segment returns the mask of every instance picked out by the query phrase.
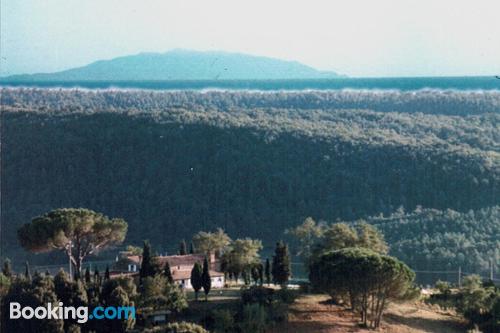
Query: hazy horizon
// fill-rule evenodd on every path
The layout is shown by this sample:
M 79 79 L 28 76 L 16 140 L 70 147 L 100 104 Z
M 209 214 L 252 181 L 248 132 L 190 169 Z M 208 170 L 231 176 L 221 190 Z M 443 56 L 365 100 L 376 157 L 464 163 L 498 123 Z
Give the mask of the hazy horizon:
M 278 1 L 267 3 L 263 1 L 239 2 L 224 0 L 207 3 L 188 0 L 152 1 L 146 6 L 130 0 L 120 1 L 88 1 L 77 3 L 59 0 L 23 1 L 3 0 L 1 4 L 0 76 L 21 74 L 54 72 L 86 65 L 96 61 L 148 52 L 162 53 L 174 49 L 233 52 L 296 61 L 320 70 L 332 71 L 352 77 L 490 76 L 500 74 L 500 26 L 495 16 L 500 10 L 500 4 L 494 1 L 484 0 L 465 4 L 447 0 L 436 3 L 429 1 L 409 1 L 383 0 L 375 3 L 364 1 L 315 1 L 293 3 Z

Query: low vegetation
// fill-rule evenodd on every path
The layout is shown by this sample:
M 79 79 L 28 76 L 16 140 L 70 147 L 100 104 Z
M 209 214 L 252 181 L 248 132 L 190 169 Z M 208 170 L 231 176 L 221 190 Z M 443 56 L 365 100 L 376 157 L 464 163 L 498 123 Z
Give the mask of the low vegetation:
M 494 333 L 500 331 L 500 288 L 491 281 L 483 281 L 478 275 L 470 275 L 465 278 L 462 285 L 455 289 L 450 283 L 443 281 L 439 281 L 436 285 L 437 293 L 432 294 L 426 301 L 431 304 L 436 304 L 443 308 L 452 308 L 469 320 L 470 326 L 478 328 L 481 332 L 490 333 Z
M 400 259 L 415 270 L 430 271 L 445 271 L 458 272 L 459 267 L 465 272 L 489 273 L 491 265 L 496 272 L 500 267 L 500 234 L 496 231 L 500 229 L 500 212 L 499 205 L 478 210 L 471 210 L 463 213 L 449 209 L 444 211 L 417 207 L 414 211 L 408 212 L 401 208 L 387 216 L 373 216 L 355 221 L 328 223 L 324 221 L 318 222 L 311 218 L 305 219 L 303 223 L 286 231 L 292 246 L 293 252 L 306 260 L 319 248 L 337 249 L 343 246 L 364 246 L 382 254 L 387 253 Z M 445 274 L 420 276 L 419 283 L 433 284 L 440 278 L 451 278 Z M 385 237 L 379 237 L 381 232 Z

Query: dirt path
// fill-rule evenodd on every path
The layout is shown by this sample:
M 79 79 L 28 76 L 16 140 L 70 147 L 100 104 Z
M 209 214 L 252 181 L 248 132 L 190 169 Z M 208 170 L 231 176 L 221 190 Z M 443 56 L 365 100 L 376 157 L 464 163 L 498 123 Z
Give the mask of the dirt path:
M 357 324 L 358 318 L 349 311 L 341 307 L 335 305 L 327 304 L 328 297 L 320 295 L 309 295 L 300 297 L 291 307 L 289 319 L 288 323 L 281 324 L 269 330 L 268 333 L 336 333 L 359 332 L 374 332 L 369 330 L 360 328 Z M 461 322 L 454 315 L 438 312 L 424 306 L 419 306 L 412 304 L 393 305 L 388 311 L 379 332 L 396 333 L 462 333 L 466 331 Z

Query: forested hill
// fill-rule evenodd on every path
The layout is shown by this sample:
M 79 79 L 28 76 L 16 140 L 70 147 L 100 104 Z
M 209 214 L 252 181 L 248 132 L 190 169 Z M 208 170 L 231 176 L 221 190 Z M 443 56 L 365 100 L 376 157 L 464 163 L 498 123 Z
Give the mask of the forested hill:
M 190 237 L 194 232 L 222 227 L 232 236 L 260 237 L 267 245 L 275 241 L 285 229 L 301 222 L 306 216 L 333 221 L 337 219 L 353 220 L 382 213 L 388 216 L 401 206 L 412 212 L 418 205 L 428 208 L 465 212 L 499 204 L 500 162 L 500 93 L 444 92 L 322 92 L 279 93 L 207 92 L 87 91 L 28 89 L 1 89 L 2 115 L 2 228 L 1 243 L 3 256 L 23 256 L 15 235 L 17 227 L 53 207 L 84 207 L 125 218 L 129 223 L 127 242 L 136 244 L 148 237 L 160 251 L 177 249 L 178 240 Z
M 292 92 L 277 91 L 255 92 L 221 91 L 214 90 L 196 93 L 189 91 L 163 92 L 132 90 L 106 90 L 97 91 L 76 89 L 69 93 L 67 89 L 7 89 L 3 89 L 2 104 L 10 106 L 20 106 L 51 113 L 55 112 L 59 113 L 78 112 L 93 113 L 97 111 L 163 111 L 174 108 L 187 108 L 191 110 L 207 110 L 230 111 L 245 109 L 269 108 L 303 110 L 332 109 L 363 109 L 382 112 L 415 113 L 451 115 L 459 115 L 463 116 L 490 113 L 500 114 L 500 95 L 498 91 L 464 91 L 442 90 L 394 91 L 353 90 Z
M 385 217 L 378 216 L 368 218 L 367 222 L 376 225 L 385 235 L 387 240 L 391 245 L 390 252 L 417 270 L 423 270 L 436 269 L 440 271 L 457 271 L 460 266 L 464 272 L 471 273 L 488 272 L 492 263 L 496 272 L 500 267 L 500 206 L 494 206 L 474 211 L 460 212 L 448 209 L 443 211 L 418 207 L 413 212 L 404 212 L 403 208 Z M 437 275 L 422 274 L 420 280 L 436 281 Z M 447 276 L 442 278 L 455 280 L 455 276 Z

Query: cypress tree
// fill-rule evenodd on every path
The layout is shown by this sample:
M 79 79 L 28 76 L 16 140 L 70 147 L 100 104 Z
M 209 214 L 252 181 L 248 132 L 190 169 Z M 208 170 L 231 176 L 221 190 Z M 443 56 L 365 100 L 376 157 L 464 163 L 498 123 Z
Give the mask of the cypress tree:
M 250 269 L 246 268 L 245 268 L 242 273 L 244 282 L 245 285 L 249 285 L 250 283 L 250 274 L 248 270 Z
M 205 300 L 208 301 L 208 295 L 210 291 L 211 287 L 211 278 L 209 269 L 209 265 L 207 257 L 205 257 L 203 265 L 203 270 L 201 278 L 202 282 L 202 286 L 204 290 L 205 296 Z
M 185 240 L 182 240 L 179 246 L 179 254 L 182 255 L 186 255 L 187 253 L 187 246 Z
M 262 264 L 263 263 L 259 263 L 257 268 L 258 270 L 258 277 L 260 286 L 262 286 L 264 282 L 264 268 Z
M 190 245 L 190 254 L 195 254 L 196 251 L 195 246 L 193 242 L 191 242 Z
M 110 305 L 118 307 L 123 306 L 129 306 L 130 302 L 129 297 L 127 293 L 122 287 L 118 285 L 110 294 L 106 301 Z M 106 331 L 111 332 L 127 332 L 130 327 L 132 323 L 130 319 L 124 319 L 116 320 L 105 320 Z
M 85 282 L 86 284 L 90 284 L 91 282 L 91 276 L 89 267 L 87 267 L 85 273 Z
M 58 272 L 54 277 L 53 280 L 55 288 L 55 291 L 59 299 L 65 302 L 67 301 L 67 297 L 69 297 L 69 293 L 65 290 L 69 289 L 68 285 L 70 284 L 69 278 L 67 273 L 61 268 Z
M 255 285 L 257 285 L 259 281 L 259 275 L 260 277 L 258 264 L 251 267 L 251 275 Z
M 272 270 L 273 282 L 282 286 L 282 288 L 285 287 L 291 275 L 290 256 L 289 258 L 288 246 L 281 241 L 276 244 L 275 254 L 273 257 Z
M 269 258 L 266 259 L 265 269 L 265 273 L 266 283 L 269 285 L 271 282 L 271 268 Z
M 160 268 L 152 253 L 152 249 L 150 244 L 149 241 L 145 241 L 144 240 L 142 261 L 139 273 L 140 278 L 151 277 L 160 272 Z
M 171 272 L 170 266 L 168 261 L 166 261 L 164 269 L 164 275 L 167 280 L 168 283 L 172 284 L 174 281 Z
M 105 275 L 104 273 L 104 278 L 105 280 L 109 280 L 110 279 L 110 275 L 109 266 L 106 266 Z
M 141 279 L 146 277 L 151 276 L 151 266 L 152 264 L 151 259 L 152 261 L 151 252 L 151 246 L 149 242 L 150 241 L 144 241 L 143 245 L 143 249 L 142 260 L 139 274 Z
M 32 280 L 32 278 L 30 270 L 29 262 L 27 260 L 25 263 L 25 278 L 30 281 Z
M 193 267 L 193 268 L 191 272 L 191 284 L 195 292 L 195 299 L 198 300 L 198 293 L 199 291 L 202 287 L 202 269 L 199 263 L 197 262 L 196 262 Z
M 11 263 L 10 259 L 6 258 L 3 264 L 2 273 L 7 277 L 11 277 L 13 275 Z
M 94 273 L 94 281 L 96 284 L 100 284 L 101 280 L 100 279 L 100 274 L 98 269 L 96 265 L 96 267 Z

